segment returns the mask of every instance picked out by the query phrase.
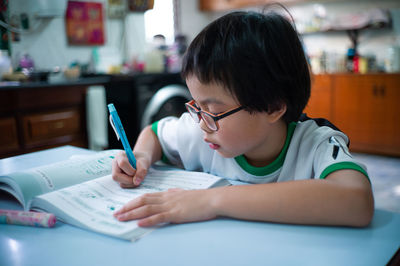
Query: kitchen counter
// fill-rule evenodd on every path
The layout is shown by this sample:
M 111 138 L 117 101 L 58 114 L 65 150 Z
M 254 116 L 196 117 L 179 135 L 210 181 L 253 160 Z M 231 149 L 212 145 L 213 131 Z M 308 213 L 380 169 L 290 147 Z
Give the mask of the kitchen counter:
M 124 123 L 125 131 L 131 136 L 136 136 L 140 130 L 139 123 L 143 110 L 139 106 L 144 105 L 144 101 L 138 99 L 139 94 L 144 97 L 150 97 L 156 90 L 165 85 L 171 84 L 171 78 L 174 82 L 180 78 L 179 73 L 137 73 L 133 74 L 109 75 L 92 75 L 77 79 L 51 78 L 49 82 L 0 82 L 0 133 L 0 158 L 41 150 L 64 145 L 70 145 L 87 148 L 88 142 L 86 102 L 88 88 L 94 85 L 104 86 L 106 91 L 106 101 L 117 104 L 120 117 L 130 123 Z M 111 137 L 116 147 L 121 147 L 115 137 Z
M 103 84 L 108 83 L 111 79 L 111 75 L 101 75 L 97 76 L 89 77 L 84 77 L 76 79 L 59 79 L 56 81 L 51 81 L 22 82 L 8 81 L 0 82 L 0 91 L 5 90 L 31 89 L 40 88 L 56 87 L 75 86 L 85 86 L 99 84 Z
M 155 77 L 161 77 L 165 76 L 167 78 L 172 75 L 176 75 L 180 73 L 135 73 L 131 74 L 95 74 L 74 79 L 59 78 L 56 80 L 50 78 L 49 81 L 28 81 L 24 82 L 12 81 L 4 81 L 0 82 L 0 91 L 9 90 L 27 89 L 55 87 L 86 86 L 99 84 L 103 84 L 105 85 L 111 83 L 125 82 L 129 83 L 136 79 L 140 78 L 140 80 L 154 80 Z
M 111 76 L 105 75 L 100 76 L 86 77 L 72 80 L 70 79 L 54 79 L 47 82 L 42 81 L 32 82 L 0 82 L 0 132 L 0 158 L 16 155 L 39 150 L 65 145 L 70 145 L 87 148 L 88 146 L 86 115 L 86 101 L 87 89 L 93 85 L 101 85 L 105 86 L 111 81 Z

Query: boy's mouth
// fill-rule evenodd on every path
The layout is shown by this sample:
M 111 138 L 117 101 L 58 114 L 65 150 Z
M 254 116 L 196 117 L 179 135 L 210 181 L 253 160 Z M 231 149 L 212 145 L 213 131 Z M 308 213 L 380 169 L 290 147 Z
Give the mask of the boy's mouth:
M 210 148 L 216 150 L 220 148 L 220 145 L 213 143 L 212 143 L 206 139 L 203 140 L 206 142 L 207 142 Z
M 219 149 L 220 145 L 212 143 L 209 143 L 209 147 L 212 149 L 216 150 Z

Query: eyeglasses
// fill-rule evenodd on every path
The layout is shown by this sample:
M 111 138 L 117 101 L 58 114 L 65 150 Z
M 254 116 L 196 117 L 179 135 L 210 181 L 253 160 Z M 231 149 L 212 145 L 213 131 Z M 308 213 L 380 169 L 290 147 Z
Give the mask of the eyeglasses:
M 200 109 L 194 105 L 195 101 L 191 99 L 191 101 L 185 104 L 186 107 L 189 113 L 194 120 L 195 122 L 199 123 L 202 118 L 208 128 L 213 131 L 217 131 L 219 128 L 217 121 L 228 116 L 237 112 L 243 109 L 243 106 L 238 107 L 234 109 L 227 111 L 217 115 L 211 113 Z

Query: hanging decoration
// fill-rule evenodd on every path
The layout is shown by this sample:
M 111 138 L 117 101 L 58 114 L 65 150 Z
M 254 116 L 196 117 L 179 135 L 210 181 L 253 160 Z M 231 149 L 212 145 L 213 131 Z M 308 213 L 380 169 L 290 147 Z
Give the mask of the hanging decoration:
M 104 26 L 103 5 L 102 3 L 91 2 L 75 1 L 68 1 L 67 9 L 66 14 L 66 29 L 68 44 L 71 45 L 103 45 L 105 42 Z

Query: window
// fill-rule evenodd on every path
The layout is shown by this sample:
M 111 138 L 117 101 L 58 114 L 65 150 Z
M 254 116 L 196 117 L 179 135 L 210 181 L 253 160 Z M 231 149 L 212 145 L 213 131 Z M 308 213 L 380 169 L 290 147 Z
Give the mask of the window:
M 174 30 L 173 7 L 173 0 L 155 0 L 153 9 L 146 11 L 144 15 L 145 25 L 145 33 L 147 42 L 152 42 L 154 35 L 161 34 L 165 36 L 166 40 L 166 44 L 172 44 L 174 40 Z

